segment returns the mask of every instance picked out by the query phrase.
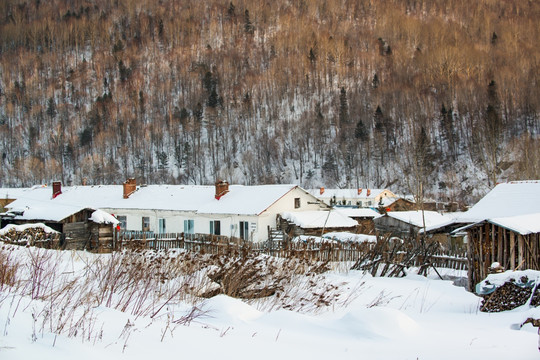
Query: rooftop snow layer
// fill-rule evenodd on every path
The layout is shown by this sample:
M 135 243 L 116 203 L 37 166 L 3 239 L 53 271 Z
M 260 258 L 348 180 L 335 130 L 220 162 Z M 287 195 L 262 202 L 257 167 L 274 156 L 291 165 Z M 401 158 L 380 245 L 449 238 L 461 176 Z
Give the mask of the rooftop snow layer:
M 387 213 L 388 216 L 418 227 L 423 228 L 425 223 L 426 231 L 430 231 L 453 223 L 455 221 L 452 218 L 445 216 L 433 211 L 419 211 L 392 211 Z
M 340 228 L 353 227 L 358 225 L 358 222 L 344 215 L 338 211 L 305 211 L 301 212 L 285 212 L 281 214 L 281 217 L 290 222 L 302 228 Z
M 117 225 L 119 222 L 115 217 L 108 213 L 102 210 L 95 210 L 91 215 L 89 219 L 90 220 L 96 223 L 101 224 L 110 224 Z
M 540 212 L 537 213 L 504 217 L 489 219 L 489 222 L 500 226 L 507 229 L 517 232 L 523 235 L 540 232 Z
M 540 213 L 540 181 L 519 181 L 499 184 L 494 188 L 483 198 L 469 210 L 465 212 L 457 219 L 461 222 L 477 222 L 489 219 L 500 218 L 521 215 Z
M 72 214 L 78 209 L 88 208 L 99 209 L 139 209 L 190 211 L 202 213 L 258 215 L 290 191 L 294 189 L 297 185 L 267 185 L 253 186 L 233 185 L 229 186 L 229 192 L 223 196 L 219 200 L 215 199 L 215 186 L 179 185 L 157 185 L 141 186 L 127 199 L 123 199 L 123 187 L 119 185 L 101 185 L 99 186 L 79 186 L 62 188 L 62 193 L 52 200 L 52 188 L 37 188 L 25 192 L 15 201 L 7 207 L 13 210 L 25 210 L 25 217 L 37 219 L 46 214 L 47 210 L 58 214 L 49 214 L 47 219 L 56 220 L 69 210 Z
M 374 218 L 382 216 L 378 212 L 368 208 L 335 208 L 335 211 L 339 212 L 346 216 L 353 218 Z
M 56 233 L 58 232 L 42 223 L 37 223 L 33 224 L 27 224 L 19 225 L 9 224 L 4 227 L 5 228 L 0 229 L 0 235 L 5 235 L 11 231 L 12 229 L 16 232 L 22 232 L 28 229 L 34 229 L 38 228 L 42 229 L 45 233 Z

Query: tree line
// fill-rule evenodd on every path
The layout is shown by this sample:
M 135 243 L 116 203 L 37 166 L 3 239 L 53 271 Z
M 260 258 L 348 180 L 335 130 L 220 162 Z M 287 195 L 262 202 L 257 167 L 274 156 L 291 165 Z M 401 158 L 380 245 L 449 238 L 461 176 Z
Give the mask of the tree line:
M 208 184 L 221 177 L 238 184 L 297 183 L 305 187 L 390 187 L 399 192 L 423 193 L 446 200 L 467 201 L 476 195 L 472 188 L 487 189 L 499 181 L 540 177 L 539 115 L 540 53 L 538 49 L 540 3 L 533 1 L 427 1 L 420 0 L 256 1 L 87 0 L 4 0 L 0 5 L 0 120 L 1 186 L 26 186 L 58 179 L 67 184 L 119 183 L 131 175 L 146 183 L 179 183 Z

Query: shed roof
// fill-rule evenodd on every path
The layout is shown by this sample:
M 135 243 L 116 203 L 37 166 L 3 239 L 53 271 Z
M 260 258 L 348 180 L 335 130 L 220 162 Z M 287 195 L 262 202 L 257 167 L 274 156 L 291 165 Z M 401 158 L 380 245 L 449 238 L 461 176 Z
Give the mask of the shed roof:
M 388 216 L 412 225 L 420 228 L 424 228 L 424 221 L 425 223 L 425 231 L 428 232 L 454 223 L 454 219 L 444 215 L 438 213 L 434 211 L 423 211 L 419 210 L 417 211 L 392 211 L 387 213 L 387 217 Z
M 488 219 L 488 222 L 505 228 L 523 235 L 526 235 L 534 233 L 540 233 L 540 212 L 538 213 L 512 216 L 508 217 L 502 217 L 498 218 Z
M 489 219 L 500 218 L 539 213 L 540 211 L 540 181 L 537 180 L 533 181 L 518 181 L 498 184 L 476 204 L 466 212 L 462 213 L 458 219 L 461 222 L 477 222 Z
M 346 216 L 353 218 L 376 218 L 381 216 L 381 214 L 374 210 L 367 208 L 335 208 L 335 210 L 345 215 Z
M 343 228 L 354 227 L 358 225 L 357 221 L 350 218 L 338 211 L 329 210 L 331 211 L 313 211 L 291 212 L 284 212 L 280 214 L 282 218 L 304 229 L 311 228 Z

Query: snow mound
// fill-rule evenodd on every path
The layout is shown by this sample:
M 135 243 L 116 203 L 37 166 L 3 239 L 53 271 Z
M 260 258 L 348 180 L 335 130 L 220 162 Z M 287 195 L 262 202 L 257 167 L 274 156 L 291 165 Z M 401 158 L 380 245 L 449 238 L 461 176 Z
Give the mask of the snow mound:
M 42 223 L 36 223 L 34 224 L 30 224 L 16 225 L 10 224 L 5 226 L 4 228 L 0 229 L 0 235 L 5 235 L 12 231 L 18 232 L 22 232 L 29 229 L 41 229 L 46 233 L 56 233 L 58 232 Z
M 101 224 L 108 224 L 117 225 L 119 222 L 115 217 L 108 213 L 102 210 L 95 210 L 91 215 L 89 219 L 90 220 L 96 223 Z

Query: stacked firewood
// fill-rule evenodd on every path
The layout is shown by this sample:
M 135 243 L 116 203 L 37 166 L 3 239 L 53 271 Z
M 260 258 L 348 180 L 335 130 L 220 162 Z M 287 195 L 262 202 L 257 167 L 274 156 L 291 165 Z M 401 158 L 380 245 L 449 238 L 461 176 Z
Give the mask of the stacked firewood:
M 527 286 L 528 279 L 521 279 L 516 283 L 515 279 L 511 279 L 502 285 L 497 287 L 493 292 L 489 294 L 481 295 L 483 298 L 482 304 L 480 310 L 484 312 L 499 312 L 513 309 L 526 304 L 532 296 L 531 303 L 532 306 L 536 306 L 540 305 L 540 289 L 535 286 Z
M 46 232 L 43 228 L 39 227 L 30 227 L 32 228 L 27 228 L 21 231 L 19 231 L 14 228 L 10 229 L 0 236 L 0 241 L 21 245 L 33 245 L 37 242 L 49 240 L 56 237 L 57 234 L 55 233 Z

